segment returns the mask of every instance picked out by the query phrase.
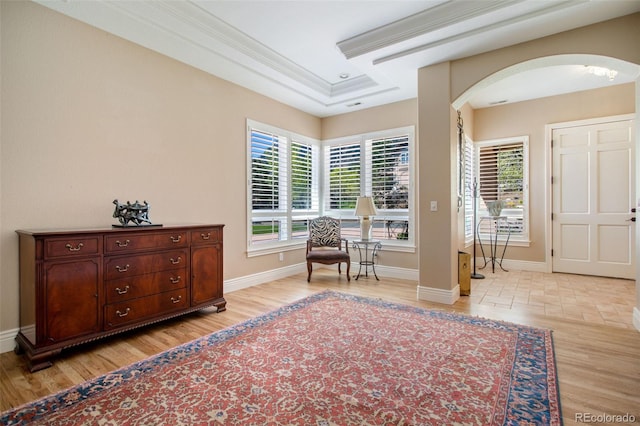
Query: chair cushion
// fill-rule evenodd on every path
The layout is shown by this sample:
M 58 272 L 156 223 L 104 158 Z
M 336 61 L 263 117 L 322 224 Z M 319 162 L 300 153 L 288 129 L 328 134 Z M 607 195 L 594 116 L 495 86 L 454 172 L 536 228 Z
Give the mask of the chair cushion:
M 323 262 L 336 261 L 334 262 L 343 261 L 350 261 L 350 254 L 344 251 L 334 250 L 311 250 L 307 255 L 307 260 L 317 262 Z

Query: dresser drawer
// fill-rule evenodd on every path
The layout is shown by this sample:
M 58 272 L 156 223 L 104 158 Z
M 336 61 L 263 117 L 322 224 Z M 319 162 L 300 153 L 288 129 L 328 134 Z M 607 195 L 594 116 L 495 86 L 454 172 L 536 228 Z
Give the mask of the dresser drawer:
M 72 237 L 68 238 L 52 239 L 49 238 L 44 240 L 44 257 L 47 259 L 65 257 L 96 255 L 100 253 L 100 248 L 101 236 L 95 236 Z
M 185 288 L 190 280 L 187 272 L 185 268 L 159 272 L 127 278 L 107 281 L 105 284 L 106 304 L 123 302 L 124 301 L 155 294 Z
M 191 239 L 192 245 L 208 244 L 212 243 L 216 243 L 222 241 L 222 228 L 209 228 L 193 231 L 191 231 Z
M 187 250 L 173 250 L 171 251 L 150 254 L 146 254 L 106 258 L 104 264 L 104 276 L 106 280 L 119 279 L 156 272 L 180 269 L 186 268 L 189 260 Z
M 162 250 L 187 247 L 189 243 L 187 231 L 182 230 L 180 231 L 166 231 L 160 232 L 131 234 L 127 233 L 116 234 L 105 237 L 105 253 L 107 254 L 135 252 L 141 250 L 154 250 L 152 249 Z
M 105 330 L 111 329 L 169 313 L 187 308 L 189 305 L 188 297 L 186 288 L 178 290 L 171 291 L 136 299 L 127 302 L 112 304 L 105 305 Z

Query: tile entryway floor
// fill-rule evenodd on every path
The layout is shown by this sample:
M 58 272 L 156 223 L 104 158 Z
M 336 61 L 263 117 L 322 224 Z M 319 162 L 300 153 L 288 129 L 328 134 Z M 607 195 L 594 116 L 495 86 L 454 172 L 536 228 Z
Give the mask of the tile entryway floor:
M 471 296 L 461 298 L 457 303 L 467 303 L 516 311 L 522 313 L 538 314 L 612 326 L 633 329 L 632 319 L 636 296 L 635 281 L 630 280 L 556 273 L 547 273 L 520 271 L 498 271 L 494 273 L 486 270 L 478 271 L 484 275 L 485 279 L 471 279 Z

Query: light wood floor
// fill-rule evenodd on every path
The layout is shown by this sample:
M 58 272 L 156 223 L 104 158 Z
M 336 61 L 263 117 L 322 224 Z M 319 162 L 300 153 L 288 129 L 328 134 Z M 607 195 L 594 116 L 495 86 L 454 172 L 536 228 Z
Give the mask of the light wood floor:
M 64 351 L 51 368 L 31 374 L 26 369 L 24 360 L 12 352 L 0 354 L 0 411 L 32 401 L 140 360 L 157 353 L 237 323 L 325 289 L 330 289 L 414 305 L 552 329 L 556 354 L 562 410 L 565 425 L 585 424 L 576 420 L 576 413 L 618 415 L 629 414 L 635 416 L 635 424 L 640 424 L 640 333 L 631 326 L 632 309 L 635 302 L 635 282 L 558 274 L 547 274 L 524 272 L 484 272 L 486 280 L 473 280 L 471 297 L 463 297 L 453 306 L 436 304 L 416 300 L 416 282 L 384 278 L 377 282 L 372 276 L 348 283 L 343 275 L 339 277 L 334 269 L 315 270 L 310 285 L 306 281 L 306 273 L 226 294 L 228 310 L 220 314 L 204 311 L 125 334 Z

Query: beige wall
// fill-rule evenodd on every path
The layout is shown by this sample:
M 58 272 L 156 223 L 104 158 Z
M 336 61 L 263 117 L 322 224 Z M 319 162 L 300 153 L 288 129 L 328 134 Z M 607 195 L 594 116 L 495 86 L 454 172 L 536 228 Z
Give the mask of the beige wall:
M 378 107 L 374 107 L 350 113 L 327 117 L 322 120 L 322 139 L 324 140 L 365 133 L 407 126 L 413 126 L 417 125 L 417 99 L 410 99 Z
M 451 260 L 457 257 L 458 233 L 456 173 L 457 128 L 456 124 L 457 114 L 451 107 L 450 92 L 450 63 L 446 62 L 436 65 L 420 69 L 418 73 L 418 118 L 419 122 L 418 153 L 419 174 L 418 172 L 419 230 L 418 242 L 420 259 L 419 284 L 424 287 L 448 290 L 457 284 L 457 264 Z M 430 207 L 432 201 L 437 203 L 437 211 L 432 211 Z
M 15 329 L 18 325 L 18 266 L 16 229 L 108 226 L 112 224 L 113 199 L 149 201 L 151 205 L 150 217 L 154 222 L 166 224 L 192 222 L 225 224 L 225 280 L 303 262 L 304 251 L 288 252 L 283 263 L 275 255 L 246 258 L 246 146 L 245 119 L 250 118 L 315 138 L 321 138 L 320 119 L 247 90 L 30 2 L 0 2 L 2 48 L 0 234 L 0 331 Z
M 322 122 L 322 139 L 325 140 L 364 133 L 408 126 L 415 126 L 417 135 L 417 102 L 415 98 L 379 107 L 375 107 L 351 113 L 324 118 Z M 379 264 L 412 270 L 418 270 L 418 256 L 417 251 L 413 253 L 384 250 L 384 246 L 378 257 Z
M 631 83 L 600 89 L 544 98 L 500 106 L 475 110 L 474 115 L 475 128 L 472 135 L 474 142 L 516 136 L 529 136 L 529 164 L 530 168 L 529 191 L 531 243 L 528 248 L 511 245 L 505 258 L 537 262 L 544 262 L 546 253 L 545 242 L 546 216 L 545 206 L 547 202 L 545 192 L 548 182 L 548 176 L 545 168 L 548 152 L 545 148 L 546 139 L 545 126 L 549 124 L 573 121 L 598 117 L 605 117 L 635 112 L 635 85 Z
M 210 75 L 30 2 L 1 2 L 2 69 L 0 187 L 0 332 L 18 328 L 18 266 L 16 229 L 50 228 L 109 227 L 112 223 L 113 199 L 127 200 L 146 199 L 151 203 L 150 218 L 157 223 L 225 223 L 224 278 L 228 280 L 304 262 L 304 250 L 287 251 L 281 263 L 277 254 L 246 258 L 246 145 L 245 120 L 249 118 L 315 138 L 330 138 L 417 124 L 416 99 L 322 120 Z M 379 263 L 414 270 L 418 268 L 417 253 L 383 252 Z

